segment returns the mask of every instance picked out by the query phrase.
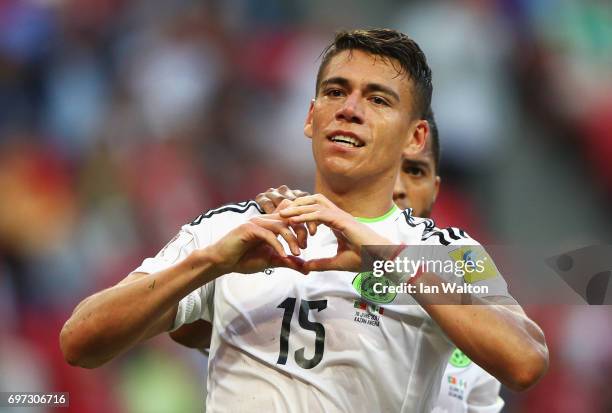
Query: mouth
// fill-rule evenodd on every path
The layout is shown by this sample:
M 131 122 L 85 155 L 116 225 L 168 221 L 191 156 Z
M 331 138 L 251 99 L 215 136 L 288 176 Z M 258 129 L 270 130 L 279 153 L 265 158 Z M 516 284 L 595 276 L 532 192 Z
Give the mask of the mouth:
M 336 144 L 351 148 L 357 148 L 365 146 L 365 143 L 354 134 L 355 133 L 344 131 L 335 131 L 328 135 L 327 139 L 332 142 L 336 143 Z

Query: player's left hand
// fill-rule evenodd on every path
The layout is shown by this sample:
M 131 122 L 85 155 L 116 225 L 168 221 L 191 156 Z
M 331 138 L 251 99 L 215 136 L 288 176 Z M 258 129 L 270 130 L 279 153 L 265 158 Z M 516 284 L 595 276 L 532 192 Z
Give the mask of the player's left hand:
M 358 221 L 351 215 L 339 208 L 323 195 L 316 194 L 298 198 L 288 207 L 277 212 L 281 217 L 287 219 L 290 224 L 314 223 L 318 225 L 324 224 L 330 228 L 336 236 L 338 241 L 338 247 L 336 256 L 328 258 L 317 259 L 308 261 L 304 264 L 307 271 L 341 270 L 350 271 L 359 271 L 361 266 L 361 246 L 366 245 L 393 245 L 393 243 Z

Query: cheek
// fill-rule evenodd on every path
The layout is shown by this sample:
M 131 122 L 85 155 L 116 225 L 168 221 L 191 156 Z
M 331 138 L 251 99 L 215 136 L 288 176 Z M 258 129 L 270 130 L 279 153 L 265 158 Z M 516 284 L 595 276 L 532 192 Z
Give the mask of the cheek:
M 421 179 L 412 177 L 405 187 L 408 198 L 414 203 L 423 204 L 428 202 L 432 199 L 433 193 L 428 185 Z
M 400 180 L 405 192 L 409 195 L 416 190 L 415 189 L 416 180 L 413 175 L 410 175 L 403 172 L 400 172 Z
M 407 136 L 407 129 L 404 121 L 395 115 L 391 115 L 379 114 L 377 121 L 374 124 L 373 128 L 376 134 L 384 144 L 392 149 L 394 155 L 401 154 L 407 142 L 406 138 Z
M 325 101 L 320 100 L 315 104 L 313 116 L 320 122 L 327 122 L 334 118 L 336 113 L 341 107 L 340 103 L 333 101 Z
M 417 192 L 420 199 L 422 203 L 428 203 L 432 202 L 434 196 L 435 188 L 434 184 L 428 180 L 421 180 L 418 184 L 418 186 L 415 186 L 415 191 Z
M 409 199 L 413 202 L 420 202 L 423 196 L 422 192 L 423 192 L 419 186 L 413 183 L 409 183 L 406 187 L 406 193 Z

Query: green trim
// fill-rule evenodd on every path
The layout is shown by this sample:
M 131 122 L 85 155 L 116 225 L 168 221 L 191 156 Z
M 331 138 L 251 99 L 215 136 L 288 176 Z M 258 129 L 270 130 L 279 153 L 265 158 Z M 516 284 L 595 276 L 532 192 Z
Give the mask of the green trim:
M 356 220 L 363 223 L 372 223 L 382 221 L 391 216 L 395 211 L 399 210 L 399 209 L 394 203 L 390 210 L 385 213 L 384 215 L 377 217 L 371 218 L 355 217 Z

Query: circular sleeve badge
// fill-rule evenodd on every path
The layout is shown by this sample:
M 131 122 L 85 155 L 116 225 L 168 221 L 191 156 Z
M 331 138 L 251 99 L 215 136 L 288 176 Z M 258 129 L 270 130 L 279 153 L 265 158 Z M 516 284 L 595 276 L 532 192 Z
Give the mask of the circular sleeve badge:
M 467 356 L 460 350 L 456 347 L 449 360 L 449 363 L 453 366 L 459 368 L 464 368 L 468 366 L 472 363 L 471 359 Z

